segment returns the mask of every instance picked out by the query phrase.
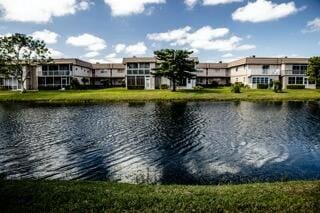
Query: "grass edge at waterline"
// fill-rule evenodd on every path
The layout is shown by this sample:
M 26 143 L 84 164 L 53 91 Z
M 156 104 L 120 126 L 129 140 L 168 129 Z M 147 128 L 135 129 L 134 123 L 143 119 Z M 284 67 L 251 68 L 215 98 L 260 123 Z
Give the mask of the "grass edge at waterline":
M 8 91 L 0 91 L 0 102 L 19 102 L 42 103 L 97 103 L 112 102 L 149 101 L 320 101 L 320 90 L 310 90 L 306 89 L 302 90 L 286 90 L 281 93 L 276 93 L 271 90 L 256 89 L 242 89 L 240 94 L 232 93 L 230 87 L 223 87 L 225 88 L 214 89 L 192 90 L 187 91 L 183 90 L 175 92 L 171 92 L 170 90 L 127 90 L 122 88 L 118 88 L 95 90 L 82 90 L 60 91 L 47 91 L 29 92 L 25 94 L 22 94 L 18 92 Z
M 36 181 L 32 180 L 14 181 L 2 180 L 0 183 L 0 207 L 3 212 L 18 212 L 22 211 L 41 212 L 98 211 L 151 211 L 155 212 L 162 211 L 176 211 L 180 212 L 191 211 L 201 212 L 228 210 L 226 211 L 283 212 L 293 211 L 296 212 L 312 212 L 320 209 L 320 181 L 302 181 L 267 183 L 258 183 L 237 185 L 203 186 L 173 185 L 136 185 L 106 182 L 80 181 Z

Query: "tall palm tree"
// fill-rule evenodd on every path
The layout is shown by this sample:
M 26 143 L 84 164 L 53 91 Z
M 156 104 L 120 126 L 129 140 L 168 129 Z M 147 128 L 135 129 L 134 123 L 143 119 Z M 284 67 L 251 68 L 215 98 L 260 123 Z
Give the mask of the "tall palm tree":
M 190 51 L 183 50 L 165 49 L 161 49 L 163 50 L 155 51 L 154 53 L 156 57 L 157 61 L 159 61 L 159 66 L 156 67 L 153 74 L 156 76 L 162 76 L 168 78 L 172 83 L 172 91 L 176 91 L 176 89 L 177 83 L 181 83 L 184 79 L 193 77 L 195 75 L 194 72 L 196 72 L 196 63 L 198 62 L 189 56 L 194 52 Z

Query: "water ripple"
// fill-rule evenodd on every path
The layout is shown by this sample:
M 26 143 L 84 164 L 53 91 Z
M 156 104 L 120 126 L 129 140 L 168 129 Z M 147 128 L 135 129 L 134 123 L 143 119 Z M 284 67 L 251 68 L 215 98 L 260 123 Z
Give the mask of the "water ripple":
M 245 182 L 259 180 L 280 180 L 284 178 L 297 179 L 311 179 L 320 177 L 320 108 L 318 102 L 251 103 L 247 102 L 191 103 L 174 103 L 141 103 L 137 104 L 127 103 L 89 106 L 57 107 L 31 106 L 0 104 L 0 172 L 8 178 L 73 179 L 108 180 L 136 183 L 144 182 L 153 183 L 190 183 L 195 184 L 229 182 Z

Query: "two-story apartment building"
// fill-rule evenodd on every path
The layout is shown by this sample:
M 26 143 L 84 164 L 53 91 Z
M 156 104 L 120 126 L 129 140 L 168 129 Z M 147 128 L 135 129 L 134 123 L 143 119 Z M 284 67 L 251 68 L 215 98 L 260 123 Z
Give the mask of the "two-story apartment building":
M 83 79 L 87 79 L 89 85 L 92 77 L 92 64 L 78 59 L 55 59 L 53 62 L 45 65 L 37 66 L 36 71 L 37 69 L 37 75 L 38 79 L 37 86 L 34 87 L 34 89 L 39 88 L 39 89 L 50 88 L 63 88 L 69 86 L 72 79 L 77 79 L 80 84 L 84 84 Z
M 130 58 L 124 58 L 123 63 L 125 65 L 126 81 L 126 87 L 129 89 L 160 89 L 161 85 L 166 85 L 170 88 L 172 86 L 170 80 L 164 77 L 159 77 L 152 74 L 154 68 L 155 69 L 158 63 L 157 59 L 154 57 L 132 57 Z M 177 87 L 187 89 L 192 89 L 196 84 L 196 76 L 193 78 L 188 78 Z M 193 59 L 197 61 L 197 58 Z
M 123 86 L 129 89 L 158 89 L 164 84 L 170 87 L 171 83 L 169 79 L 162 77 L 158 77 L 151 74 L 158 63 L 155 57 L 132 57 L 123 59 L 123 63 L 113 64 L 93 64 L 77 59 L 56 59 L 46 65 L 41 65 L 28 69 L 24 68 L 28 79 L 25 83 L 25 87 L 30 90 L 34 90 L 47 88 L 56 89 L 68 87 L 72 79 L 77 79 L 80 84 L 86 83 L 100 87 L 110 86 L 113 87 Z M 306 74 L 308 63 L 308 58 L 277 58 L 257 57 L 253 56 L 226 63 L 199 63 L 196 65 L 197 71 L 194 78 L 188 79 L 180 85 L 180 88 L 191 89 L 196 85 L 208 86 L 213 84 L 224 85 L 239 82 L 252 88 L 256 88 L 260 84 L 269 84 L 277 80 L 281 81 L 284 89 L 289 85 L 305 85 L 306 88 L 314 89 L 316 86 L 314 82 L 310 82 Z M 0 87 L 16 90 L 21 89 L 17 79 L 9 76 L 0 76 Z M 85 83 L 82 79 L 86 79 Z
M 161 83 L 161 79 L 152 75 L 152 71 L 156 66 L 156 62 L 157 62 L 155 57 L 134 57 L 130 58 L 125 58 L 123 59 L 123 63 L 125 66 L 125 77 L 126 87 L 129 89 L 155 89 L 159 88 Z
M 104 86 L 113 87 L 124 87 L 125 85 L 125 68 L 124 64 L 120 63 L 106 64 L 102 64 L 98 63 L 92 65 L 92 84 L 99 87 L 106 87 Z
M 218 62 L 220 63 L 201 63 L 197 64 L 196 69 L 197 67 L 198 72 L 196 73 L 197 85 L 204 86 L 209 86 L 214 84 L 217 85 L 228 85 L 230 82 L 230 73 L 228 68 L 228 64 L 226 63 Z
M 308 58 L 273 58 L 257 57 L 253 56 L 231 62 L 228 64 L 228 68 L 230 71 L 230 80 L 232 84 L 238 82 L 253 88 L 257 88 L 258 84 L 269 84 L 276 80 L 282 81 L 283 88 L 285 88 L 289 85 L 305 85 L 306 88 L 314 89 L 316 86 L 314 82 L 310 82 L 306 76 L 306 72 L 308 64 Z

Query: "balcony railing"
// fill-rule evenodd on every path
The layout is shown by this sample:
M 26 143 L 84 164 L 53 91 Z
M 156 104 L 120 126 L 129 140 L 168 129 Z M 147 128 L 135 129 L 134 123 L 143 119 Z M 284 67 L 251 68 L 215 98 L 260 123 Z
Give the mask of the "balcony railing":
M 306 71 L 298 70 L 285 70 L 285 75 L 306 75 Z
M 52 71 L 42 71 L 42 75 L 45 76 L 68 76 L 70 75 L 70 71 L 68 70 L 56 70 Z

